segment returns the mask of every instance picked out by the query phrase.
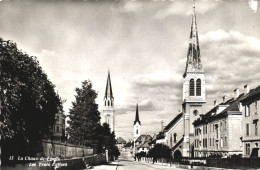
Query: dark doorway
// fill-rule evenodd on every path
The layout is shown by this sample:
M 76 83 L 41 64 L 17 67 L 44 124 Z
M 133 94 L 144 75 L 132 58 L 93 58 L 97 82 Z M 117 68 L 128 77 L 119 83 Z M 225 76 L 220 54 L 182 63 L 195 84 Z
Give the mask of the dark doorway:
M 181 159 L 182 157 L 182 153 L 178 150 L 177 149 L 174 153 L 174 159 Z

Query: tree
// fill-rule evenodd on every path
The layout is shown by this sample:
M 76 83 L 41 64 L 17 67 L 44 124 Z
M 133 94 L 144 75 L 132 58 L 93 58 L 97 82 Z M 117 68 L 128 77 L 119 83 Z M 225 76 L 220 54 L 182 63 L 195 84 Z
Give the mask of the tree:
M 109 124 L 105 123 L 102 123 L 104 124 L 97 129 L 98 139 L 98 147 L 99 145 L 98 151 L 100 152 L 104 152 L 104 150 L 108 150 L 109 155 L 111 156 L 115 156 L 117 158 L 120 154 L 119 150 L 116 145 L 116 140 L 114 132 L 111 133 L 110 130 Z
M 42 69 L 39 64 L 36 57 L 32 57 L 18 50 L 16 44 L 10 41 L 5 41 L 0 37 L 0 65 L 1 99 L 1 109 L 0 120 L 2 140 L 2 160 L 4 161 L 8 155 L 29 155 L 35 155 L 38 151 L 34 149 L 44 136 L 49 138 L 51 135 L 51 129 L 55 119 L 55 113 L 62 109 L 60 96 L 54 90 L 55 86 L 51 83 Z
M 76 88 L 75 91 L 76 91 L 75 100 L 72 104 L 72 108 L 70 109 L 70 113 L 69 118 L 71 119 L 67 122 L 69 123 L 68 133 L 72 142 L 77 144 L 79 141 L 82 145 L 83 144 L 87 141 L 92 140 L 97 140 L 97 133 L 96 135 L 97 130 L 100 126 L 100 114 L 98 110 L 98 106 L 95 101 L 97 97 L 97 93 L 96 91 L 92 89 L 92 83 L 88 80 L 86 80 L 82 82 L 82 88 Z
M 166 145 L 161 144 L 157 144 L 153 147 L 155 148 L 150 149 L 148 153 L 149 158 L 150 157 L 153 157 L 154 159 L 163 158 L 171 158 L 171 149 Z

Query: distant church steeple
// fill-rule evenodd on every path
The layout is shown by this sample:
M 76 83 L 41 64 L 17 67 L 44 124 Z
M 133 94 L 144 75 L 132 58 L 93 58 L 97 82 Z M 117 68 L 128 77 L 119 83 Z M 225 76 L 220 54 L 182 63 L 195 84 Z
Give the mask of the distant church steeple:
M 105 93 L 104 100 L 104 106 L 103 113 L 105 117 L 105 122 L 110 125 L 110 128 L 113 133 L 114 130 L 115 123 L 114 120 L 115 122 L 114 113 L 114 99 L 112 89 L 110 74 L 110 71 L 108 71 L 107 81 Z
M 137 103 L 136 110 L 136 114 L 134 124 L 134 125 L 138 122 L 141 126 L 141 123 L 139 119 L 139 113 L 138 109 L 138 105 Z
M 205 79 L 204 71 L 202 67 L 199 43 L 197 27 L 195 9 L 195 3 L 193 3 L 193 11 L 192 18 L 189 44 L 187 56 L 187 60 L 185 70 L 183 77 L 183 103 L 182 105 L 184 125 L 183 130 L 184 128 L 183 152 L 182 156 L 186 157 L 190 157 L 192 154 L 191 148 L 194 141 L 194 137 L 193 139 L 194 133 L 193 122 L 198 118 L 200 114 L 204 113 L 205 109 L 206 100 Z
M 138 104 L 136 106 L 136 114 L 134 124 L 134 141 L 140 136 L 141 132 L 141 121 L 140 123 L 139 117 Z

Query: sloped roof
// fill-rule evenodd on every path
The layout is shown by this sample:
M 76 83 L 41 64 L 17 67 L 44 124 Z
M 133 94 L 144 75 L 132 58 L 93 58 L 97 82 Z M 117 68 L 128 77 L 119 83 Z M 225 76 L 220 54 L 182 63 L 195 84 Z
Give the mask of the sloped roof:
M 136 140 L 136 142 L 143 142 L 148 141 L 148 142 L 152 141 L 152 137 L 149 135 L 143 135 L 139 136 Z
M 180 113 L 164 128 L 164 131 L 168 131 L 171 127 L 175 125 L 180 118 L 182 118 L 183 114 L 182 112 Z
M 129 147 L 133 146 L 133 142 L 127 142 L 124 147 Z
M 256 100 L 259 100 L 260 98 L 260 85 L 254 89 L 250 90 L 250 91 L 242 101 L 242 103 L 243 105 L 252 103 L 253 102 Z
M 137 148 L 149 148 L 150 146 L 148 141 L 145 142 L 140 146 Z
M 229 100 L 224 103 L 219 104 L 204 115 L 202 115 L 202 118 L 199 118 L 192 123 L 195 125 L 197 125 L 206 123 L 222 117 L 226 117 L 228 115 L 227 112 L 230 111 L 239 111 L 239 102 L 245 97 L 244 94 L 240 94 L 236 99 L 233 98 Z M 219 107 L 221 105 L 229 105 L 228 107 L 218 114 L 214 114 L 212 113 L 216 113 L 218 105 Z
M 126 144 L 126 141 L 121 137 L 119 137 L 116 139 L 118 144 Z

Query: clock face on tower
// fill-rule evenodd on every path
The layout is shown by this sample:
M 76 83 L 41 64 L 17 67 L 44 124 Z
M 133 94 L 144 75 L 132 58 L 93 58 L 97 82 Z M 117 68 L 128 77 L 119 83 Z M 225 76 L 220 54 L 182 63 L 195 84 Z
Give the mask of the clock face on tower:
M 199 112 L 197 111 L 199 110 L 194 110 L 193 113 L 196 117 L 197 116 Z

